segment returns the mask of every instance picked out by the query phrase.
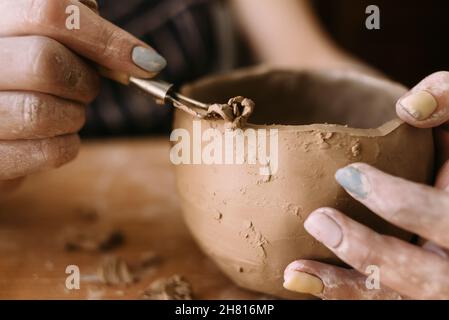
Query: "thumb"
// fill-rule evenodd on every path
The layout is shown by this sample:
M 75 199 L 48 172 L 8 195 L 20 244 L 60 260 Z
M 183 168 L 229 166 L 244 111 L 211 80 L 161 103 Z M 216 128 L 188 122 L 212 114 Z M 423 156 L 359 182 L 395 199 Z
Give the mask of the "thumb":
M 432 74 L 424 79 L 397 101 L 396 110 L 398 115 L 401 119 L 415 127 L 424 128 L 429 128 L 441 125 L 449 120 L 449 72 L 445 71 L 441 71 Z
M 382 285 L 378 288 L 370 288 L 366 285 L 367 277 L 353 269 L 347 269 L 309 260 L 299 260 L 291 263 L 287 266 L 284 272 L 284 288 L 291 291 L 310 294 L 322 299 L 329 300 L 396 300 L 405 298 L 398 293 Z

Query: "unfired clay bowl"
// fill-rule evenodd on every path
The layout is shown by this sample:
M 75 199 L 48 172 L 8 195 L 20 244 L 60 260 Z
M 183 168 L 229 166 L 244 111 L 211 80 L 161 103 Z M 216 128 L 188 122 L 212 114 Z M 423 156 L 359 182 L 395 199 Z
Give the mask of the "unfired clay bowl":
M 379 232 L 405 238 L 411 237 L 382 220 L 352 198 L 335 182 L 334 175 L 336 170 L 354 162 L 365 162 L 389 173 L 417 182 L 430 182 L 432 173 L 433 147 L 431 131 L 413 128 L 396 118 L 394 105 L 397 98 L 407 90 L 398 84 L 355 73 L 340 71 L 321 72 L 268 70 L 259 68 L 206 79 L 187 86 L 183 91 L 187 95 L 205 102 L 226 102 L 229 98 L 240 95 L 253 99 L 257 105 L 247 127 L 279 129 L 279 169 L 268 181 L 259 175 L 259 165 L 176 165 L 176 177 L 185 220 L 201 249 L 215 261 L 222 271 L 241 287 L 282 297 L 303 299 L 309 296 L 289 292 L 282 287 L 284 268 L 295 259 L 308 259 L 341 264 L 334 254 L 314 239 L 304 230 L 303 223 L 312 210 L 325 206 L 337 208 L 354 219 Z M 178 111 L 175 116 L 174 127 L 192 130 L 192 116 Z M 223 120 L 202 120 L 202 130 L 213 127 L 223 130 Z

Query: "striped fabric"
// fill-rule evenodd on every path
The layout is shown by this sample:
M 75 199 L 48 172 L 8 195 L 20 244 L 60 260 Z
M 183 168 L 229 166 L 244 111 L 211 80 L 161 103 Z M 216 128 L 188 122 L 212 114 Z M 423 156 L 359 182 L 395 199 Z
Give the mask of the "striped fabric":
M 168 65 L 160 77 L 165 80 L 179 85 L 209 73 L 231 68 L 233 64 L 232 36 L 226 16 L 226 11 L 221 2 L 210 0 L 129 0 L 125 1 L 99 0 L 101 15 L 108 19 L 152 46 L 167 59 Z M 171 126 L 172 108 L 158 106 L 148 97 L 143 95 L 132 89 L 105 79 L 102 83 L 102 89 L 100 95 L 88 109 L 88 117 L 87 124 L 81 133 L 84 137 L 120 135 L 128 136 L 150 134 L 166 134 Z

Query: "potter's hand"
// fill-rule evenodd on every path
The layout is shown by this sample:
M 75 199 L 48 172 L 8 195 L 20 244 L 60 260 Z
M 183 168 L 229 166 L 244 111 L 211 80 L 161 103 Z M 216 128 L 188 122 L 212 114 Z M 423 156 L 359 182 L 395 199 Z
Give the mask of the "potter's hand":
M 396 107 L 399 117 L 410 124 L 420 128 L 435 128 L 438 162 L 443 165 L 437 177 L 435 188 L 417 184 L 388 175 L 365 164 L 355 164 L 338 171 L 336 177 L 338 182 L 356 199 L 386 220 L 402 228 L 430 240 L 422 247 L 415 246 L 398 239 L 378 234 L 356 222 L 334 209 L 320 209 L 310 215 L 304 224 L 309 233 L 324 244 L 345 262 L 356 269 L 351 270 L 332 266 L 317 262 L 301 260 L 291 263 L 285 270 L 285 286 L 291 290 L 311 293 L 323 299 L 396 299 L 405 297 L 423 299 L 449 299 L 449 210 L 449 162 L 444 163 L 449 157 L 449 132 L 446 125 L 449 120 L 449 72 L 438 72 L 427 77 L 399 100 Z M 378 290 L 366 284 L 366 274 L 371 274 L 373 269 L 366 268 L 371 265 L 379 267 L 381 284 Z
M 449 185 L 449 150 L 449 72 L 442 71 L 432 74 L 423 80 L 399 100 L 396 106 L 397 113 L 400 118 L 412 125 L 419 128 L 434 128 L 434 134 L 436 147 L 437 165 L 442 166 L 436 182 L 437 187 L 444 188 Z
M 147 45 L 99 16 L 88 7 L 75 0 L 1 0 L 0 5 L 2 16 L 0 23 L 0 115 L 0 182 L 0 194 L 6 189 L 18 183 L 16 179 L 40 170 L 59 166 L 74 158 L 78 152 L 79 140 L 77 133 L 85 121 L 85 106 L 96 97 L 99 86 L 99 78 L 96 71 L 84 58 L 115 71 L 145 78 L 152 77 L 165 66 L 165 60 Z M 73 5 L 79 8 L 80 24 L 78 30 L 75 24 L 77 12 Z M 93 0 L 83 0 L 85 4 L 96 5 Z
M 350 270 L 310 261 L 295 261 L 286 268 L 284 286 L 290 290 L 302 292 L 307 291 L 323 299 L 395 299 L 399 298 L 432 299 L 449 299 L 449 258 L 448 254 L 449 244 L 449 193 L 445 190 L 415 183 L 386 174 L 366 164 L 356 163 L 337 171 L 336 180 L 350 195 L 387 221 L 429 240 L 422 248 L 393 237 L 381 235 L 349 218 L 339 211 L 329 208 L 318 209 L 309 216 L 304 225 L 308 232 L 332 251 L 342 260 L 356 269 Z M 380 289 L 367 285 L 363 274 L 376 276 L 377 269 L 379 271 Z M 314 286 L 304 287 L 303 272 L 314 277 L 307 276 L 306 281 Z M 372 285 L 376 283 L 375 278 L 370 278 L 368 282 Z

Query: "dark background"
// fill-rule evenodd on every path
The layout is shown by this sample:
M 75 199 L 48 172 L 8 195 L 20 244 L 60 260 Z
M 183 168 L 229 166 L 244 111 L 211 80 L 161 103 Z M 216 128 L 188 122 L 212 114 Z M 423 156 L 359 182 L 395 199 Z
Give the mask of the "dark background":
M 357 0 L 320 0 L 314 2 L 316 11 L 327 30 L 339 45 L 363 60 L 381 70 L 395 80 L 407 85 L 412 86 L 426 76 L 436 71 L 449 70 L 449 43 L 448 39 L 449 25 L 449 1 L 437 0 L 418 1 L 414 0 L 377 0 L 373 1 Z M 365 28 L 365 20 L 368 15 L 364 13 L 366 8 L 370 4 L 379 6 L 380 12 L 380 30 L 369 30 Z
M 431 73 L 442 70 L 449 70 L 449 44 L 447 35 L 449 30 L 449 0 L 372 0 L 310 0 L 320 21 L 337 44 L 363 61 L 381 71 L 392 79 L 411 87 Z M 218 43 L 214 30 L 216 26 L 211 15 L 211 7 L 227 0 L 131 0 L 123 1 L 99 0 L 102 15 L 122 27 L 151 45 L 167 59 L 168 65 L 159 77 L 179 86 L 215 72 L 215 66 L 219 62 Z M 88 121 L 81 134 L 85 137 L 136 136 L 152 134 L 169 134 L 171 127 L 173 108 L 156 106 L 151 98 L 140 95 L 137 91 L 104 79 L 100 95 L 88 109 Z M 247 41 L 240 32 L 240 41 L 236 44 L 238 56 L 236 69 L 257 63 L 252 57 Z M 380 30 L 368 30 L 365 26 L 365 21 L 368 16 L 365 12 L 368 5 L 377 5 L 380 10 Z M 162 18 L 161 12 L 175 10 L 180 7 L 184 7 L 177 14 Z M 159 25 L 151 23 L 163 19 Z

